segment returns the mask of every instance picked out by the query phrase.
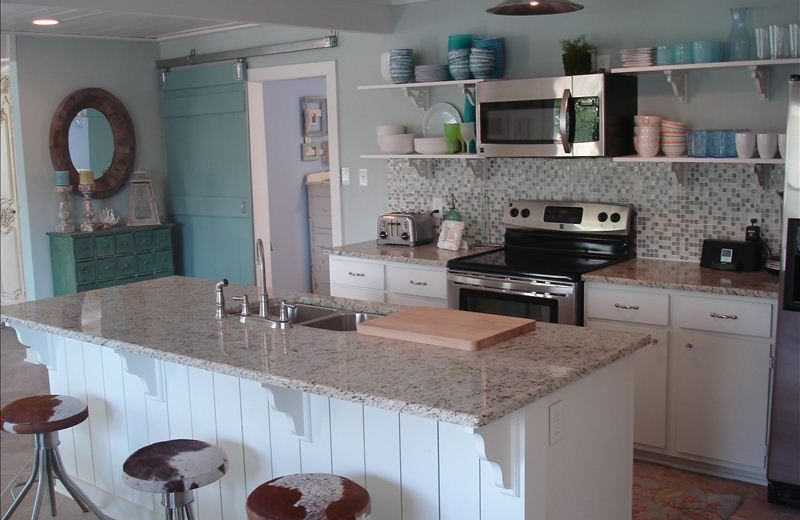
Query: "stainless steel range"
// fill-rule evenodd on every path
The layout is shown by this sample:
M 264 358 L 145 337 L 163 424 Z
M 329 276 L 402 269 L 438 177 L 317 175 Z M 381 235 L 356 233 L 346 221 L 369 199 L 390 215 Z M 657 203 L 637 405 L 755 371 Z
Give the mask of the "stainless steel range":
M 583 297 L 582 274 L 634 257 L 634 211 L 632 206 L 600 203 L 519 200 L 506 203 L 503 208 L 503 222 L 505 229 L 505 247 L 501 250 L 456 259 L 448 262 L 448 307 L 456 309 L 530 318 L 545 322 L 578 325 L 583 325 Z

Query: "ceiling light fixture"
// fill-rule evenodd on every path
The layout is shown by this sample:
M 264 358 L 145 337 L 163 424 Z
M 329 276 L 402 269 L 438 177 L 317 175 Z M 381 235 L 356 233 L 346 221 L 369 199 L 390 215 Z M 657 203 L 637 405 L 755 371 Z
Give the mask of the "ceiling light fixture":
M 489 13 L 498 15 L 517 16 L 540 15 L 569 13 L 583 9 L 583 5 L 572 2 L 568 0 L 505 0 L 496 6 L 486 10 Z
M 50 19 L 47 18 L 43 19 L 37 19 L 33 20 L 32 24 L 39 26 L 52 26 L 57 25 L 61 22 L 60 21 L 56 19 Z

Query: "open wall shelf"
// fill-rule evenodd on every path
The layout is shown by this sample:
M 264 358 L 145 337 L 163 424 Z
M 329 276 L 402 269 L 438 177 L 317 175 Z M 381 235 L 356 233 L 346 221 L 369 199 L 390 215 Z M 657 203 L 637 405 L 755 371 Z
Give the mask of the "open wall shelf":
M 408 98 L 421 110 L 426 110 L 429 106 L 429 89 L 435 87 L 444 87 L 453 86 L 461 88 L 472 104 L 475 105 L 475 98 L 474 91 L 475 85 L 483 81 L 482 79 L 471 79 L 467 80 L 457 80 L 433 82 L 406 83 L 400 84 L 383 84 L 358 86 L 357 90 L 378 90 L 401 89 Z
M 766 174 L 765 165 L 780 165 L 784 164 L 784 159 L 778 158 L 769 159 L 757 158 L 750 158 L 746 159 L 738 158 L 683 157 L 673 157 L 661 156 L 651 157 L 631 156 L 613 157 L 613 162 L 634 163 L 671 163 L 673 172 L 679 184 L 684 184 L 685 176 L 685 166 L 690 163 L 741 164 L 752 165 L 760 186 L 764 186 Z

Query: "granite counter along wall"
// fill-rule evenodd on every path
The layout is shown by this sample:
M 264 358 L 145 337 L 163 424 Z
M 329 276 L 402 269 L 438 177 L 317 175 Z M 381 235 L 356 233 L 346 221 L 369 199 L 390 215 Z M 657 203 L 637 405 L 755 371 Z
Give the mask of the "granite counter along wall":
M 485 179 L 476 178 L 461 160 L 434 161 L 431 178 L 422 177 L 403 160 L 389 160 L 387 183 L 388 208 L 392 211 L 423 211 L 432 209 L 433 198 L 454 194 L 467 224 L 467 235 L 481 242 L 502 242 L 503 230 L 499 208 L 505 201 L 519 199 L 578 200 L 633 203 L 637 211 L 637 252 L 639 257 L 699 261 L 703 237 L 742 240 L 750 217 L 758 217 L 767 242 L 775 251 L 779 247 L 781 202 L 778 192 L 783 189 L 783 166 L 766 167 L 768 172 L 764 188 L 760 187 L 752 166 L 728 164 L 688 164 L 685 185 L 678 184 L 668 163 L 615 163 L 608 159 L 491 159 L 486 161 Z

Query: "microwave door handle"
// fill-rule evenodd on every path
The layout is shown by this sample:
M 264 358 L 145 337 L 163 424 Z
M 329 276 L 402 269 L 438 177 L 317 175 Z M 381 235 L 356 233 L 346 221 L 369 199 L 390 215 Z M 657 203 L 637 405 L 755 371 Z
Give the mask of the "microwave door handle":
M 563 148 L 565 153 L 570 154 L 571 152 L 571 145 L 569 141 L 568 124 L 568 108 L 571 97 L 571 93 L 570 89 L 564 89 L 560 109 L 559 129 Z

